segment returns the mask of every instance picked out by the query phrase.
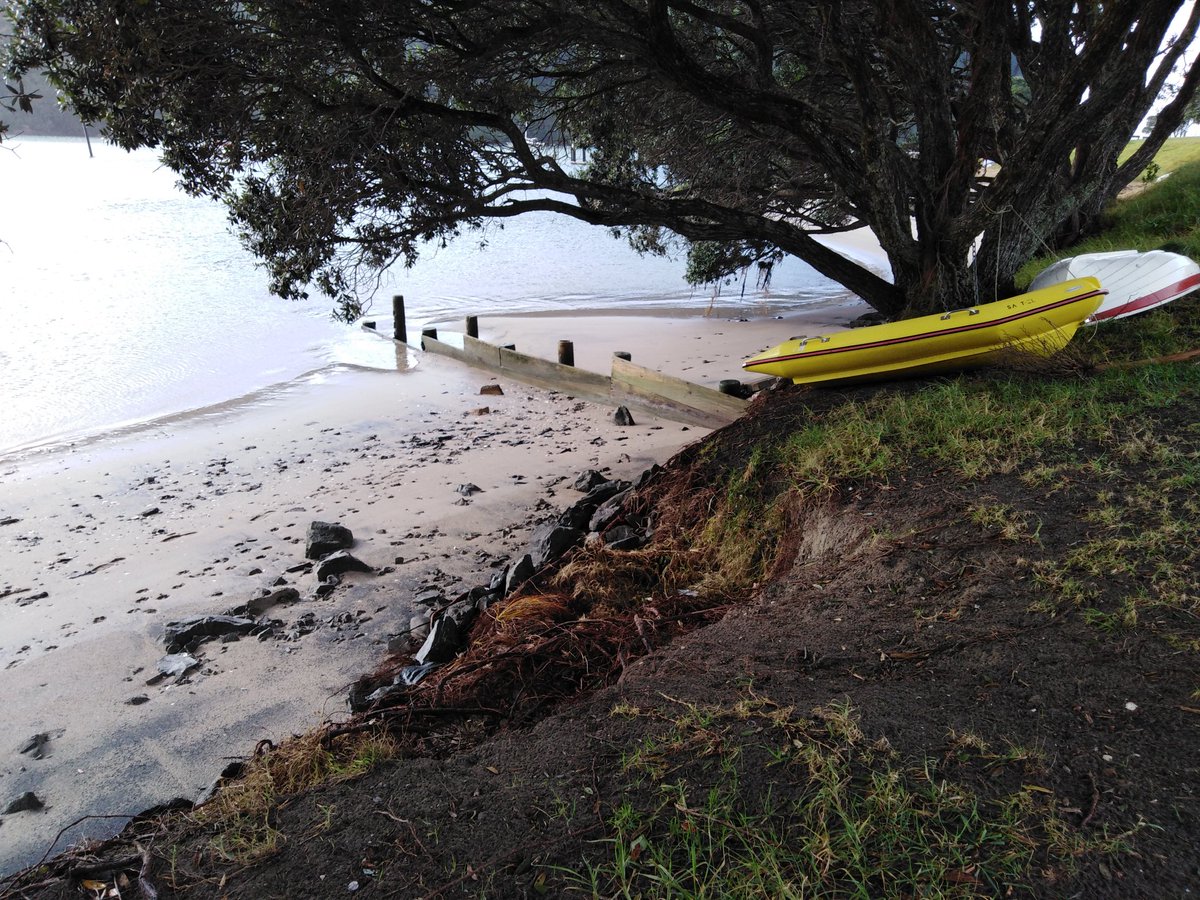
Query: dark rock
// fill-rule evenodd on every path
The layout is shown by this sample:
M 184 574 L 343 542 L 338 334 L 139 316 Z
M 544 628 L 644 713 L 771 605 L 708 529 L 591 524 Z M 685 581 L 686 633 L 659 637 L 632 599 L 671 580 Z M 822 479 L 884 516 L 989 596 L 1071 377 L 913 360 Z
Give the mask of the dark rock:
M 465 644 L 468 630 L 478 612 L 477 604 L 468 598 L 454 602 L 442 612 L 432 624 L 429 635 L 415 657 L 418 664 L 447 662 L 454 658 Z
M 22 521 L 18 518 L 9 516 L 4 516 L 6 517 L 0 518 L 0 526 L 6 526 L 16 524 Z
M 140 513 L 140 517 L 147 517 L 159 514 L 161 511 L 159 507 L 152 507 L 145 510 Z
M 654 464 L 642 472 L 633 483 L 633 488 L 636 490 L 643 488 L 653 478 L 663 470 L 662 465 Z
M 455 491 L 466 498 L 476 493 L 483 492 L 483 489 L 473 483 L 465 483 L 457 486 Z
M 233 632 L 244 634 L 254 627 L 255 623 L 252 619 L 240 616 L 223 615 L 197 617 L 180 621 L 170 622 L 165 626 L 164 643 L 168 653 L 177 653 L 196 641 L 212 637 L 218 637 Z
M 39 733 L 32 736 L 19 751 L 22 754 L 29 754 L 34 759 L 43 759 L 46 755 L 46 748 L 49 743 L 50 738 L 48 733 Z
M 173 653 L 159 659 L 156 664 L 159 674 L 147 683 L 156 683 L 166 677 L 182 678 L 186 673 L 200 664 L 198 659 L 187 653 Z
M 332 575 L 325 580 L 319 582 L 315 589 L 315 595 L 319 598 L 327 596 L 342 582 L 340 576 Z
M 621 514 L 621 507 L 630 494 L 632 489 L 628 489 L 613 496 L 597 508 L 589 523 L 589 531 L 604 531 L 615 518 Z
M 305 556 L 309 559 L 319 559 L 331 553 L 351 547 L 354 542 L 352 532 L 347 528 L 339 524 L 315 521 L 310 524 L 307 534 Z
M 274 606 L 281 604 L 288 604 L 300 601 L 300 592 L 291 586 L 277 590 L 269 592 L 252 599 L 245 604 L 227 611 L 227 615 L 233 616 L 256 617 L 261 615 Z M 229 637 L 229 634 L 222 637 Z M 237 636 L 236 631 L 233 636 Z
M 136 706 L 148 703 L 150 698 L 146 694 L 141 694 L 130 698 L 125 702 L 127 705 Z
M 534 569 L 540 569 L 549 562 L 558 558 L 569 549 L 582 541 L 584 536 L 584 530 L 566 527 L 555 523 L 549 523 L 536 529 L 531 540 L 530 555 Z
M 630 482 L 614 480 L 604 482 L 592 488 L 580 502 L 591 504 L 594 508 L 620 492 L 627 489 L 631 486 Z
M 495 593 L 500 594 L 504 592 L 505 587 L 509 570 L 509 566 L 505 564 L 494 573 L 489 583 L 489 590 Z
M 632 528 L 627 525 L 619 525 L 607 530 L 603 535 L 604 543 L 609 546 L 632 537 L 637 537 L 637 532 Z
M 482 395 L 504 396 L 504 393 L 500 384 L 489 384 L 481 387 L 480 392 L 478 392 Z
M 613 421 L 619 426 L 632 426 L 636 424 L 627 406 L 621 405 L 616 410 L 613 417 Z
M 585 497 L 569 507 L 560 514 L 555 521 L 561 526 L 586 530 L 588 524 L 597 504 L 588 502 Z
M 320 561 L 316 567 L 316 576 L 319 581 L 325 581 L 330 577 L 352 571 L 367 572 L 374 572 L 374 568 L 354 556 L 347 551 L 336 551 Z
M 446 598 L 443 592 L 435 589 L 421 591 L 414 598 L 415 603 L 428 606 L 443 606 L 446 602 Z
M 31 791 L 27 791 L 19 797 L 8 804 L 2 814 L 6 815 L 24 811 L 32 811 L 39 810 L 44 808 L 44 803 Z
M 313 567 L 313 562 L 304 562 L 292 566 L 285 569 L 285 572 L 292 574 L 309 572 Z
M 576 491 L 587 492 L 608 480 L 603 474 L 596 470 L 587 470 L 579 475 L 574 482 L 572 486 Z
M 530 554 L 526 553 L 510 567 L 505 587 L 505 594 L 511 593 L 515 589 L 531 578 L 537 571 Z

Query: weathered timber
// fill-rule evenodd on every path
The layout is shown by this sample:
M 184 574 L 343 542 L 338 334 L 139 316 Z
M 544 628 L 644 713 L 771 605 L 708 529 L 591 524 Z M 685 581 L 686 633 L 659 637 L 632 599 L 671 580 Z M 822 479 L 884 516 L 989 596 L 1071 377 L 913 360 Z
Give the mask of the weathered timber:
M 614 356 L 612 363 L 613 395 L 619 397 L 623 395 L 636 400 L 639 404 L 670 418 L 714 428 L 728 424 L 740 416 L 746 407 L 746 401 L 723 394 L 718 391 L 636 365 L 629 361 Z

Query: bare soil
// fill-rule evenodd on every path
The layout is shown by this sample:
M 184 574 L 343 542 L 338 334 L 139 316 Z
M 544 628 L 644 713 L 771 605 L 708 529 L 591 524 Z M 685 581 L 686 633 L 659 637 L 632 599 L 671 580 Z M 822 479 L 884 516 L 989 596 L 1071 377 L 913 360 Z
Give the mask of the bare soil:
M 847 701 L 866 739 L 907 760 L 923 760 L 986 800 L 1024 792 L 1084 842 L 1120 836 L 1120 850 L 1081 853 L 1065 862 L 1039 842 L 1023 878 L 1001 885 L 961 874 L 961 896 L 1131 898 L 1185 897 L 1200 887 L 1200 705 L 1195 662 L 1200 622 L 1187 611 L 1163 609 L 1119 629 L 1100 628 L 1075 606 L 1047 604 L 1039 563 L 1061 559 L 1089 533 L 1088 510 L 1099 490 L 1121 490 L 1143 476 L 1137 463 L 1099 475 L 1076 474 L 1052 492 L 1033 490 L 1013 473 L 968 483 L 917 458 L 883 483 L 843 484 L 834 492 L 794 503 L 790 528 L 770 576 L 744 594 L 672 609 L 655 602 L 631 607 L 571 665 L 572 644 L 546 644 L 572 622 L 606 618 L 568 598 L 545 619 L 539 640 L 509 641 L 503 659 L 474 658 L 473 699 L 451 680 L 383 718 L 408 727 L 403 752 L 363 776 L 286 798 L 269 814 L 278 845 L 258 860 L 234 863 L 212 852 L 208 833 L 187 812 L 148 816 L 107 846 L 79 852 L 8 883 L 4 897 L 92 897 L 78 885 L 98 859 L 124 863 L 92 876 L 136 895 L 139 870 L 161 897 L 559 897 L 580 889 L 579 874 L 613 859 L 613 813 L 625 802 L 644 812 L 660 805 L 662 782 L 685 786 L 688 797 L 700 797 L 729 778 L 720 760 L 739 759 L 739 789 L 748 801 L 794 788 L 787 772 L 772 766 L 764 748 L 765 722 L 751 715 L 740 728 L 713 725 L 708 744 L 663 749 L 660 779 L 629 765 L 631 753 L 663 738 L 683 709 L 731 710 L 751 696 L 801 715 Z M 664 521 L 692 514 L 723 473 L 739 470 L 767 434 L 799 426 L 817 411 L 867 394 L 868 388 L 845 392 L 780 391 L 735 424 L 682 453 L 644 490 L 639 501 Z M 1145 426 L 1197 445 L 1198 404 L 1191 398 Z M 973 520 L 970 510 L 1003 503 L 1014 521 L 1037 522 L 1036 534 L 1014 535 Z M 1116 576 L 1090 608 L 1116 610 L 1132 585 Z M 963 754 L 962 735 L 1010 753 Z M 475 634 L 482 647 L 497 637 L 484 622 Z M 537 664 L 513 668 L 523 647 Z

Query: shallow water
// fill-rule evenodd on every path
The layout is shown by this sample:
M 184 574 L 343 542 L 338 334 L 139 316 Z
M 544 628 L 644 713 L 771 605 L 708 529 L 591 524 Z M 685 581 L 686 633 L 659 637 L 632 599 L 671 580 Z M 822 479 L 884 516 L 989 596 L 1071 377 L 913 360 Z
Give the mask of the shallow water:
M 346 364 L 394 369 L 397 357 L 390 345 L 330 319 L 331 302 L 320 295 L 296 304 L 269 295 L 266 276 L 229 230 L 220 206 L 184 195 L 150 150 L 130 154 L 95 140 L 92 159 L 82 139 L 19 138 L 0 146 L 0 183 L 4 200 L 0 231 L 0 381 L 4 406 L 0 422 L 0 454 L 77 439 L 137 423 L 220 404 Z M 811 304 L 845 301 L 846 291 L 795 260 L 778 267 L 768 293 L 737 282 L 722 287 L 720 296 L 685 284 L 682 261 L 642 257 L 603 230 L 546 213 L 522 217 L 482 233 L 468 233 L 446 248 L 429 249 L 413 269 L 385 273 L 374 306 L 383 327 L 393 293 L 404 293 L 411 335 L 425 322 L 478 314 L 589 309 L 682 310 L 687 314 L 724 316 L 776 314 Z

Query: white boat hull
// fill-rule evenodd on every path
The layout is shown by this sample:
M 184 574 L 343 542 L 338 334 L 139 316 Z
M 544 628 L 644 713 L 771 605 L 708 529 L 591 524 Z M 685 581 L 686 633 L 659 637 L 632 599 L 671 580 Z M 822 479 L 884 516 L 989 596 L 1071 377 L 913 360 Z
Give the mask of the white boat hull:
M 1143 252 L 1125 250 L 1102 253 L 1086 254 L 1058 261 L 1041 272 L 1030 284 L 1029 291 L 1047 287 L 1065 281 L 1087 276 L 1097 277 L 1108 293 L 1103 303 L 1088 322 L 1093 323 L 1121 318 L 1148 311 L 1190 293 L 1200 287 L 1200 265 L 1183 255 L 1160 250 Z

